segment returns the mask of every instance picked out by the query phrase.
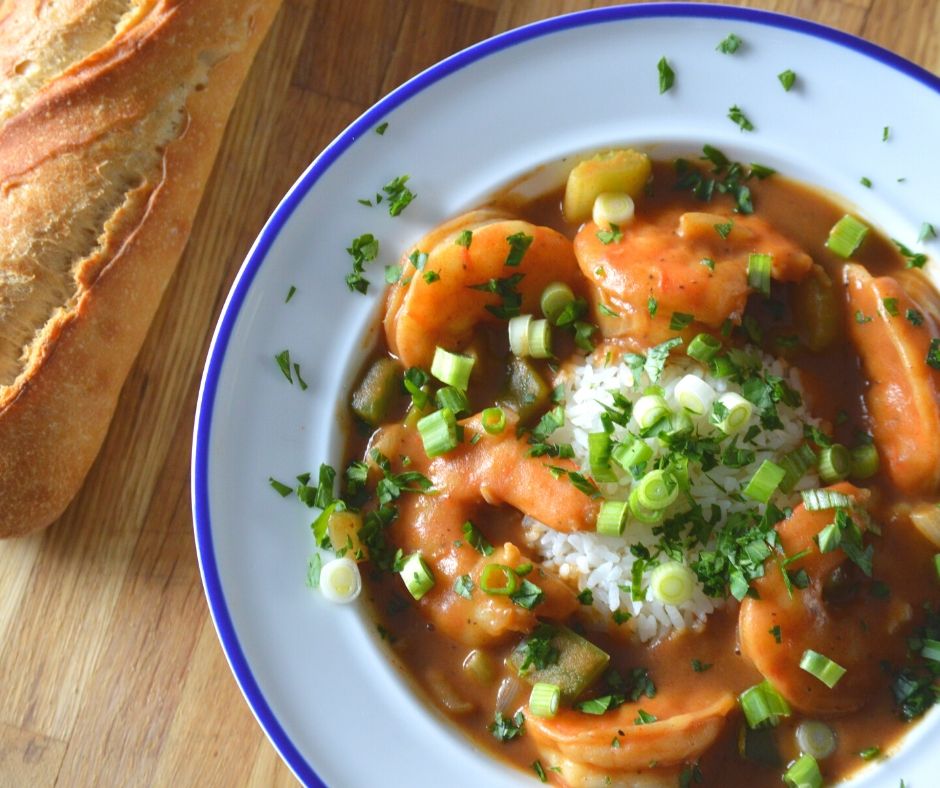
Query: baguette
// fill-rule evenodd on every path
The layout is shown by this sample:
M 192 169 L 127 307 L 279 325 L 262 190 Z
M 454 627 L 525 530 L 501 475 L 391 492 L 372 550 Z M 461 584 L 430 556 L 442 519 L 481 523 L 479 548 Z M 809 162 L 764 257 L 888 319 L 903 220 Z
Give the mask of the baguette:
M 123 384 L 144 339 L 170 277 L 182 253 L 234 101 L 256 51 L 276 13 L 281 0 L 60 0 L 56 3 L 31 0 L 0 0 L 0 537 L 19 535 L 48 525 L 60 515 L 80 487 L 104 439 Z

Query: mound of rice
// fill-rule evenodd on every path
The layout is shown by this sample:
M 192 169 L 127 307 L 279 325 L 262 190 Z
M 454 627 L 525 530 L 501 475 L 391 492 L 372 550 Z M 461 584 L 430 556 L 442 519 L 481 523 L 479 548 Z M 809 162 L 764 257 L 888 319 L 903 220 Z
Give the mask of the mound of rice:
M 699 628 L 723 600 L 707 596 L 697 580 L 690 600 L 678 606 L 658 602 L 649 588 L 649 575 L 658 564 L 656 558 L 660 541 L 657 527 L 629 519 L 622 537 L 603 536 L 593 532 L 561 533 L 529 517 L 525 521 L 527 540 L 546 565 L 556 570 L 562 577 L 575 580 L 579 590 L 589 589 L 598 615 L 623 621 L 640 641 L 646 642 L 664 636 L 674 629 Z M 753 452 L 753 461 L 737 469 L 720 463 L 706 473 L 698 463 L 688 463 L 689 495 L 706 511 L 721 510 L 715 534 L 730 514 L 765 508 L 740 494 L 764 460 L 779 461 L 803 442 L 805 424 L 819 426 L 802 404 L 794 407 L 780 402 L 775 405 L 781 426 L 771 430 L 761 425 L 761 409 L 755 407 L 746 426 L 737 433 L 738 445 Z M 635 403 L 653 383 L 646 372 L 627 357 L 617 362 L 594 359 L 562 369 L 557 380 L 565 386 L 564 424 L 551 435 L 550 442 L 572 445 L 575 463 L 589 476 L 588 433 L 603 431 L 602 415 L 615 405 L 615 394 Z M 705 381 L 718 395 L 732 391 L 743 395 L 744 385 L 711 375 L 705 366 L 681 353 L 670 356 L 657 382 L 670 409 L 680 411 L 675 394 L 676 385 L 685 375 L 694 375 Z M 779 377 L 803 397 L 797 370 L 754 349 L 747 350 L 761 374 Z M 632 476 L 611 462 L 618 482 L 597 485 L 606 500 L 627 500 L 634 481 Z M 770 501 L 778 507 L 793 506 L 799 500 L 798 491 L 820 486 L 816 473 L 810 470 L 788 495 L 777 492 Z M 721 438 L 723 448 L 732 442 L 710 422 L 708 415 L 692 416 L 696 436 Z M 615 441 L 639 434 L 639 427 L 632 418 L 626 425 L 615 424 L 612 437 Z M 643 566 L 639 595 L 632 571 L 644 547 L 653 555 Z M 655 438 L 644 439 L 654 452 L 649 468 L 671 451 Z M 714 548 L 715 533 L 706 544 L 686 550 L 682 561 L 689 566 L 701 551 Z M 682 495 L 665 512 L 666 519 L 690 508 L 688 496 Z

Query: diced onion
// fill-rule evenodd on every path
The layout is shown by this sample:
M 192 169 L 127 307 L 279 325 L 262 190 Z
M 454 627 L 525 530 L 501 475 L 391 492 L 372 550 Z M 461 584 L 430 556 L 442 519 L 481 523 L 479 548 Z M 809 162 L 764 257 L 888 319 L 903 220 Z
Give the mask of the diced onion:
M 806 649 L 800 661 L 800 668 L 812 675 L 831 689 L 835 686 L 846 672 L 846 669 L 827 657 L 810 649 Z
M 508 332 L 510 349 L 514 355 L 521 358 L 529 356 L 530 352 L 529 345 L 529 327 L 533 317 L 529 314 L 516 316 L 512 318 L 508 321 Z
M 694 587 L 694 576 L 690 569 L 683 564 L 673 561 L 668 561 L 656 567 L 650 575 L 649 586 L 654 596 L 664 604 L 675 605 L 680 605 L 692 598 Z
M 642 396 L 635 404 L 633 410 L 633 417 L 642 429 L 648 429 L 662 419 L 666 417 L 671 413 L 665 399 L 660 395 L 652 394 Z
M 420 553 L 416 552 L 407 558 L 400 572 L 402 578 L 409 592 L 414 599 L 419 600 L 434 587 L 435 581 L 432 572 Z
M 718 402 L 727 411 L 724 416 L 717 421 L 718 428 L 728 435 L 739 432 L 748 423 L 753 411 L 753 406 L 751 402 L 735 392 L 728 392 L 718 397 Z
M 633 220 L 635 209 L 634 201 L 628 194 L 620 192 L 603 192 L 596 197 L 593 205 L 592 218 L 599 228 L 610 230 L 612 225 L 623 226 Z
M 836 750 L 836 736 L 831 727 L 821 721 L 811 720 L 804 720 L 797 727 L 795 737 L 801 752 L 808 754 L 817 759 L 822 759 L 830 756 Z
M 436 347 L 431 367 L 431 374 L 437 379 L 462 391 L 467 391 L 470 375 L 475 362 L 473 357 L 450 352 L 440 347 Z
M 831 229 L 826 244 L 831 251 L 844 259 L 850 258 L 857 250 L 869 232 L 869 227 L 855 217 L 845 214 Z
M 349 603 L 353 601 L 359 596 L 362 586 L 361 575 L 357 564 L 347 556 L 330 560 L 323 565 L 321 570 L 319 587 L 323 595 L 332 602 L 339 603 Z
M 791 710 L 789 704 L 770 682 L 765 681 L 746 690 L 739 695 L 739 702 L 749 727 L 753 729 L 760 727 L 775 727 L 779 722 L 780 717 L 791 715 Z
M 783 776 L 784 783 L 790 788 L 823 788 L 823 779 L 817 761 L 809 754 L 803 754 L 794 762 L 790 766 Z
M 701 416 L 708 412 L 711 407 L 716 395 L 714 390 L 705 380 L 695 375 L 687 374 L 676 385 L 674 391 L 678 404 L 695 416 Z
M 625 527 L 629 506 L 626 501 L 605 501 L 600 508 L 596 522 L 596 530 L 598 534 L 617 536 L 622 535 Z
M 541 296 L 540 301 L 541 310 L 545 318 L 554 326 L 559 317 L 569 305 L 575 301 L 575 295 L 567 284 L 560 282 L 553 282 L 546 287 Z
M 533 685 L 529 700 L 529 710 L 534 717 L 549 718 L 556 716 L 558 710 L 561 696 L 561 691 L 558 685 L 543 682 L 539 682 Z
M 745 496 L 762 503 L 767 503 L 786 474 L 785 470 L 778 465 L 766 459 L 742 491 Z

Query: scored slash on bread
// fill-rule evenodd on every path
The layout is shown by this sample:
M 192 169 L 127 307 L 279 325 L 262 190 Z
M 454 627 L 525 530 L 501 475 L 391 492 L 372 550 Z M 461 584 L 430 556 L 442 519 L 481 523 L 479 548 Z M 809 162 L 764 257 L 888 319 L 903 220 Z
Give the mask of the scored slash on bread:
M 57 3 L 14 0 L 0 4 L 0 536 L 21 535 L 54 522 L 77 492 L 102 443 L 123 385 L 186 243 L 232 106 L 256 51 L 276 13 L 281 0 L 61 0 Z

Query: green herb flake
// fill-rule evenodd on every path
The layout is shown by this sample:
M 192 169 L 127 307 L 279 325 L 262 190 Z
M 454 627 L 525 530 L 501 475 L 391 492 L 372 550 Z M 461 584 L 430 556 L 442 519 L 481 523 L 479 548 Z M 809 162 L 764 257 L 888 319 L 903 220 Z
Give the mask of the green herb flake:
M 922 325 L 924 321 L 924 317 L 922 313 L 917 310 L 912 308 L 908 308 L 905 313 L 905 317 L 910 323 L 916 327 Z
M 455 244 L 469 249 L 472 242 L 473 234 L 471 230 L 464 230 L 455 238 Z
M 927 366 L 940 370 L 940 338 L 934 338 L 931 340 L 926 359 Z
M 778 645 L 782 643 L 782 635 L 780 625 L 776 625 L 770 629 L 769 632 L 773 637 L 775 641 Z
M 861 310 L 856 310 L 854 314 L 854 319 L 857 324 L 865 324 L 870 322 L 874 319 L 870 316 L 866 316 Z
M 936 238 L 937 234 L 936 230 L 932 224 L 928 222 L 923 222 L 919 231 L 918 237 L 917 239 L 920 244 L 928 240 Z
M 385 281 L 389 284 L 397 284 L 401 278 L 402 272 L 400 265 L 394 264 L 385 267 Z
M 886 313 L 893 317 L 899 316 L 898 299 L 896 298 L 882 298 L 882 304 Z
M 650 317 L 654 317 L 656 315 L 658 308 L 658 302 L 656 298 L 652 296 L 648 296 L 647 306 Z
M 370 282 L 363 276 L 365 264 L 376 259 L 379 249 L 379 242 L 372 234 L 366 233 L 354 239 L 346 250 L 352 258 L 352 271 L 346 277 L 346 284 L 350 291 L 366 294 Z
M 618 225 L 614 223 L 610 223 L 610 230 L 598 230 L 596 234 L 598 239 L 605 245 L 608 245 L 612 243 L 619 243 L 623 238 L 623 234 Z
M 309 558 L 307 571 L 306 580 L 307 586 L 311 588 L 318 588 L 319 586 L 322 567 L 322 558 L 319 552 Z
M 882 136 L 882 140 L 883 142 L 888 140 L 890 136 L 890 127 L 888 126 L 884 126 L 883 129 Z
M 728 111 L 728 118 L 737 125 L 738 125 L 741 131 L 753 131 L 755 128 L 753 124 L 745 114 L 741 108 L 734 104 Z
M 694 321 L 694 315 L 680 312 L 673 312 L 670 321 L 669 328 L 673 331 L 682 331 Z
M 289 383 L 293 384 L 293 380 L 291 372 L 291 364 L 289 350 L 286 349 L 274 356 L 276 362 L 282 373 Z
M 297 289 L 294 285 L 290 285 L 289 289 L 285 299 L 285 303 L 289 303 L 295 294 Z
M 659 380 L 662 374 L 665 363 L 672 349 L 677 347 L 683 344 L 682 338 L 676 337 L 651 348 L 647 353 L 643 367 L 649 378 L 651 383 L 655 385 Z
M 796 75 L 794 71 L 787 69 L 776 76 L 786 92 L 789 92 L 794 86 L 796 79 Z
M 466 574 L 459 577 L 455 583 L 454 588 L 455 593 L 467 599 L 471 599 L 474 588 L 474 584 L 469 574 Z
M 269 485 L 282 497 L 287 497 L 293 492 L 293 488 L 269 476 Z
M 577 595 L 578 602 L 582 605 L 589 606 L 593 604 L 594 599 L 592 589 L 586 588 Z
M 491 293 L 497 295 L 500 301 L 499 305 L 488 304 L 485 309 L 500 319 L 508 319 L 519 315 L 522 302 L 522 297 L 516 288 L 525 275 L 520 273 L 504 278 L 492 278 L 484 283 L 470 286 L 470 289 Z
M 422 276 L 422 277 L 426 284 L 431 284 L 440 280 L 440 276 L 437 272 L 433 271 L 425 271 Z
M 881 749 L 876 746 L 872 746 L 863 750 L 858 753 L 863 760 L 869 761 L 880 757 L 881 753 Z
M 598 304 L 598 311 L 606 316 L 615 318 L 620 317 L 620 313 L 616 312 L 603 303 Z
M 862 176 L 860 180 L 860 184 L 867 188 L 871 188 L 872 186 L 872 181 L 867 177 Z
M 627 622 L 632 618 L 632 614 L 628 612 L 619 609 L 612 612 L 611 617 L 614 623 L 619 626 Z
M 704 663 L 698 659 L 692 659 L 691 664 L 694 672 L 698 673 L 702 673 L 708 670 L 713 667 L 713 663 Z
M 718 234 L 723 240 L 728 238 L 729 235 L 733 228 L 733 222 L 729 220 L 729 221 L 725 223 L 721 223 L 713 225 L 714 228 Z
M 715 265 L 716 265 L 714 260 L 708 257 L 700 259 L 700 264 L 701 264 L 713 272 L 715 269 Z
M 548 779 L 540 760 L 533 761 L 532 767 L 535 773 L 539 780 L 543 783 L 547 783 Z
M 733 33 L 731 33 L 717 45 L 716 50 L 724 54 L 733 54 L 737 52 L 744 42 L 740 37 Z
M 504 264 L 509 267 L 515 267 L 519 266 L 526 252 L 534 240 L 534 236 L 528 235 L 521 231 L 506 237 L 510 249 Z
M 482 555 L 486 557 L 490 556 L 494 551 L 493 546 L 489 543 L 478 529 L 468 520 L 462 525 L 462 532 L 467 543 L 470 546 Z
M 301 376 L 299 363 L 294 362 L 293 367 L 294 373 L 296 377 L 301 390 L 308 390 L 308 385 Z
M 384 135 L 389 125 L 387 121 L 380 123 L 375 129 L 375 133 L 379 135 Z
M 641 709 L 638 709 L 637 716 L 634 721 L 634 725 L 640 725 L 649 724 L 657 721 L 658 719 L 656 716 Z
M 382 189 L 388 200 L 388 211 L 390 216 L 396 217 L 418 196 L 410 190 L 406 185 L 410 175 L 401 175 L 388 182 Z
M 500 742 L 506 742 L 519 737 L 524 734 L 524 728 L 525 718 L 521 711 L 515 714 L 512 718 L 505 717 L 501 712 L 496 712 L 494 721 L 488 728 L 492 735 Z
M 537 606 L 543 601 L 544 593 L 539 587 L 527 579 L 523 579 L 517 591 L 510 595 L 510 598 L 514 603 L 527 610 L 531 610 Z
M 670 66 L 665 56 L 662 56 L 657 65 L 659 80 L 659 93 L 663 94 L 673 87 L 675 79 L 675 74 L 673 70 Z
M 927 261 L 927 256 L 922 253 L 915 252 L 905 245 L 896 239 L 891 240 L 897 247 L 902 255 L 906 260 L 906 267 L 919 269 L 924 267 Z

